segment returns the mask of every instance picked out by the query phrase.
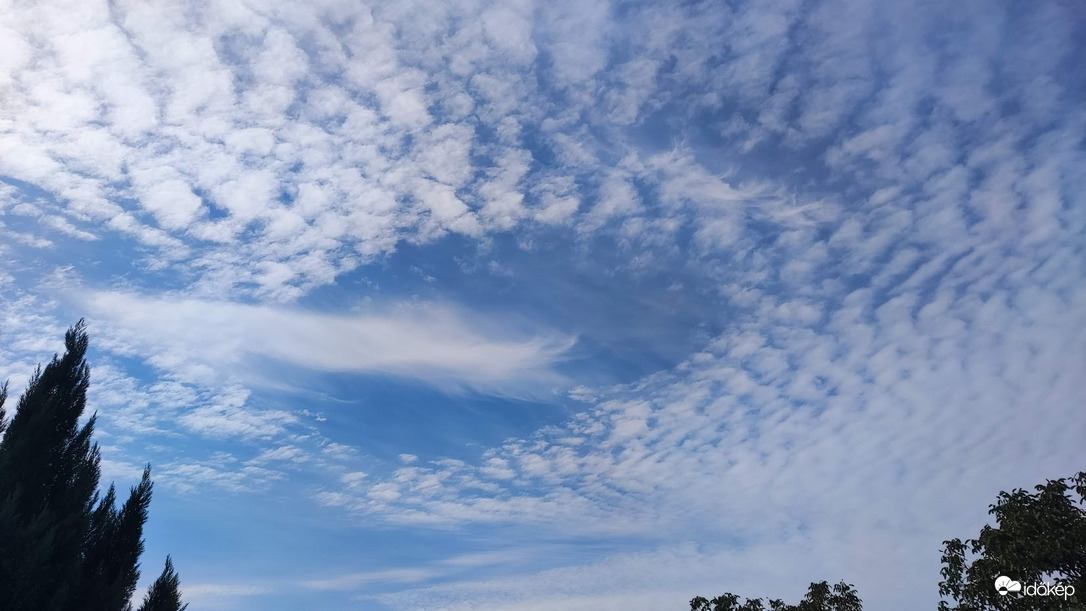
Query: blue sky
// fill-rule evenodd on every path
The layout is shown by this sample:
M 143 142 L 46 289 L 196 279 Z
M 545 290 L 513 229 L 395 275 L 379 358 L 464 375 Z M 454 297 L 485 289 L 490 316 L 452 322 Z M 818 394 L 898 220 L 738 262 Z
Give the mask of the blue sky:
M 53 2 L 0 4 L 0 372 L 17 394 L 36 365 L 60 348 L 64 327 L 85 316 L 92 336 L 92 394 L 106 478 L 126 487 L 152 462 L 155 484 L 143 581 L 172 553 L 192 609 L 683 609 L 694 595 L 739 594 L 797 599 L 810 581 L 847 579 L 873 610 L 935 607 L 941 540 L 975 535 L 997 493 L 1082 469 L 1086 351 L 1086 71 L 1086 13 L 1074 2 L 497 2 L 320 2 Z

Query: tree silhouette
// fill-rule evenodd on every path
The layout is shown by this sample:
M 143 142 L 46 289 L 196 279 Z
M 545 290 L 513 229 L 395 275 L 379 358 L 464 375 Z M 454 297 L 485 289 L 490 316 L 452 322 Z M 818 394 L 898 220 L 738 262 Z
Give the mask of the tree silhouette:
M 1021 489 L 999 493 L 997 501 L 988 512 L 995 517 L 996 526 L 985 525 L 976 539 L 944 541 L 939 592 L 942 598 L 938 607 L 940 611 L 1086 611 L 1086 508 L 1086 474 L 1085 470 L 1069 478 L 1050 480 L 1036 487 L 1033 493 Z M 797 605 L 788 605 L 779 600 L 770 600 L 767 607 L 760 599 L 748 599 L 741 604 L 738 596 L 729 593 L 710 600 L 699 596 L 690 601 L 691 611 L 852 611 L 861 611 L 861 601 L 852 586 L 842 582 L 831 587 L 826 582 L 812 583 L 806 596 Z M 1000 593 L 995 580 L 1001 577 L 1001 582 L 1016 582 L 1020 589 Z M 1043 594 L 1028 592 L 1031 585 L 1048 585 Z M 1056 585 L 1063 586 L 1059 591 L 1051 590 Z
M 164 571 L 152 585 L 138 611 L 184 611 L 188 605 L 182 604 L 179 589 L 179 578 L 174 570 L 171 558 L 167 556 Z
M 742 604 L 738 595 L 726 593 L 711 600 L 699 596 L 690 601 L 690 611 L 858 611 L 862 611 L 862 603 L 854 586 L 841 582 L 832 586 L 823 581 L 811 583 L 805 597 L 797 605 L 789 605 L 778 599 L 769 600 L 766 607 L 761 598 L 747 599 Z
M 939 593 L 945 599 L 939 603 L 939 611 L 1036 610 L 1086 610 L 1086 513 L 1082 506 L 1086 501 L 1086 471 L 1067 479 L 1050 480 L 1035 487 L 1035 494 L 1020 489 L 1000 493 L 997 503 L 990 506 L 989 513 L 995 516 L 996 526 L 985 525 L 976 539 L 952 539 L 944 542 Z M 1006 576 L 1021 584 L 1062 583 L 1074 587 L 1075 596 L 1027 596 L 1020 593 L 999 594 L 994 581 L 1001 576 Z
M 89 340 L 82 320 L 66 332 L 64 356 L 55 356 L 45 368 L 37 367 L 9 422 L 4 409 L 8 385 L 0 388 L 0 508 L 0 609 L 7 611 L 129 611 L 139 572 L 139 558 L 144 548 L 142 530 L 147 518 L 152 489 L 149 466 L 120 509 L 115 508 L 116 491 L 113 485 L 99 501 L 100 451 L 91 441 L 97 416 L 93 415 L 80 427 L 79 422 L 86 406 L 89 371 L 85 358 Z

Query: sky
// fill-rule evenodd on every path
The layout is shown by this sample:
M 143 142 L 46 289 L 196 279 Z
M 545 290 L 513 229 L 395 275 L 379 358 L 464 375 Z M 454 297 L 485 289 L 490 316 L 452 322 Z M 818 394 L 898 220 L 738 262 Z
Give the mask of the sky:
M 0 374 L 16 397 L 37 365 L 62 348 L 63 329 L 85 317 L 91 338 L 90 408 L 97 412 L 104 480 L 132 486 L 148 462 L 155 482 L 141 584 L 150 583 L 171 553 L 191 610 L 679 610 L 693 597 L 724 593 L 798 600 L 811 581 L 852 582 L 869 608 L 893 611 L 935 608 L 942 540 L 977 535 L 998 492 L 1070 475 L 1086 467 L 1086 70 L 1086 7 L 1075 1 L 768 0 L 756 2 L 235 0 L 180 2 L 0 0 Z

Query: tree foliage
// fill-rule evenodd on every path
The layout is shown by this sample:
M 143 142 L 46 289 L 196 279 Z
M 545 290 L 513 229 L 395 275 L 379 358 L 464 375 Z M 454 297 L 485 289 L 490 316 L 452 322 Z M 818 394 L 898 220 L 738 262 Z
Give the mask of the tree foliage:
M 939 593 L 942 598 L 938 607 L 940 611 L 1086 611 L 1086 471 L 1069 478 L 1050 480 L 1029 492 L 1020 489 L 1001 493 L 988 512 L 995 517 L 995 526 L 984 526 L 976 539 L 952 539 L 944 542 Z M 746 599 L 743 603 L 735 594 L 725 594 L 711 600 L 699 596 L 690 601 L 691 611 L 861 611 L 861 601 L 853 587 L 843 582 L 831 587 L 825 582 L 812 583 L 806 596 L 795 606 L 779 600 Z M 995 580 L 1002 575 L 1017 583 L 1021 589 L 1000 593 Z M 1064 586 L 1058 592 L 1051 589 L 1056 585 Z M 1029 585 L 1037 586 L 1032 594 Z
M 120 509 L 116 508 L 116 489 L 111 485 L 105 496 L 99 499 L 100 451 L 91 440 L 97 418 L 93 415 L 80 426 L 90 379 L 86 356 L 89 340 L 82 320 L 66 332 L 64 356 L 55 356 L 45 368 L 38 367 L 18 402 L 14 415 L 7 421 L 4 407 L 8 385 L 0 387 L 0 508 L 0 609 L 7 611 L 131 611 L 131 601 L 139 576 L 139 558 L 144 548 L 142 530 L 147 518 L 152 490 L 149 466 Z M 168 564 L 176 593 L 176 575 Z
M 168 555 L 163 573 L 159 577 L 151 586 L 138 611 L 184 611 L 188 605 L 181 602 L 179 587 L 179 578 L 173 568 L 172 561 Z
M 726 593 L 711 600 L 699 596 L 690 601 L 690 611 L 862 611 L 862 603 L 854 586 L 841 582 L 832 586 L 824 581 L 810 584 L 808 592 L 797 605 L 789 605 L 778 599 L 768 600 L 765 604 L 761 598 L 747 599 L 740 604 L 740 597 L 734 594 Z
M 995 517 L 996 526 L 985 525 L 977 538 L 963 541 L 956 538 L 944 542 L 939 592 L 942 598 L 939 611 L 1038 610 L 1086 609 L 1086 512 L 1086 471 L 1067 479 L 1050 480 L 1029 492 L 1020 489 L 1001 493 L 988 512 Z M 1073 586 L 1076 595 L 1067 598 L 1056 596 L 1027 596 L 1017 593 L 1002 595 L 995 588 L 995 579 L 1005 575 L 1022 584 L 1061 583 Z

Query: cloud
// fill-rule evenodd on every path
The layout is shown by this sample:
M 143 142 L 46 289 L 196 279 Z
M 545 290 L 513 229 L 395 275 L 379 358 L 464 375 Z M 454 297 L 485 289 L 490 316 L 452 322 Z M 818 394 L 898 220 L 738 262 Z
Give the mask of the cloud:
M 981 300 L 969 290 L 956 297 L 951 287 L 986 282 L 964 265 L 937 276 L 930 298 L 920 300 L 907 288 L 886 299 L 865 288 L 853 292 L 825 317 L 779 315 L 802 305 L 774 300 L 744 331 L 725 334 L 671 372 L 658 374 L 592 402 L 594 407 L 559 427 L 489 449 L 475 462 L 439 461 L 411 466 L 325 499 L 327 503 L 403 525 L 518 524 L 575 537 L 636 535 L 656 540 L 703 541 L 736 566 L 754 558 L 796 560 L 771 581 L 764 575 L 753 582 L 731 576 L 728 583 L 762 583 L 764 595 L 779 591 L 781 581 L 848 578 L 877 606 L 930 598 L 898 591 L 884 577 L 906 573 L 916 583 L 936 572 L 941 540 L 977 531 L 997 491 L 1069 473 L 1080 467 L 1077 438 L 1084 432 L 1078 414 L 1079 370 L 1086 361 L 1085 292 L 1063 293 L 1064 281 L 1041 275 L 1026 280 L 1018 289 Z M 495 608 L 523 603 L 549 608 L 629 590 L 625 584 L 603 585 L 591 575 L 582 589 L 564 589 L 549 603 L 546 584 L 533 591 L 521 590 L 533 577 L 523 575 L 504 582 L 454 585 L 406 593 L 393 605 L 432 598 L 452 609 L 492 600 Z M 616 579 L 637 580 L 649 600 L 673 587 L 692 595 L 678 575 L 652 588 L 643 584 L 644 570 L 615 571 Z M 718 566 L 716 559 L 656 560 L 654 566 Z M 927 272 L 917 265 L 903 285 Z M 893 555 L 876 551 L 893 540 Z M 707 574 L 699 588 L 716 587 Z
M 260 463 L 276 461 L 284 461 L 296 463 L 306 462 L 310 458 L 304 451 L 297 447 L 284 445 L 273 449 L 265 450 L 250 462 L 259 464 Z
M 320 371 L 388 374 L 410 377 L 427 383 L 463 385 L 481 388 L 513 388 L 519 384 L 561 383 L 561 378 L 550 369 L 573 344 L 575 339 L 549 332 L 525 336 L 450 306 L 434 304 L 405 304 L 357 315 L 328 315 L 283 308 L 191 299 L 150 298 L 131 293 L 97 292 L 81 298 L 103 347 L 118 353 L 138 355 L 160 369 L 188 382 L 229 380 L 228 371 L 259 383 L 260 377 L 253 359 L 266 359 Z M 247 427 L 243 420 L 234 420 L 234 404 L 210 407 L 189 415 L 189 425 L 201 428 L 210 420 Z
M 227 454 L 219 453 L 207 460 L 198 462 L 181 462 L 167 463 L 156 470 L 155 479 L 183 496 L 214 491 L 225 491 L 231 493 L 251 493 L 267 488 L 270 483 L 282 479 L 284 474 L 278 471 L 253 465 L 238 466 L 235 458 Z
M 67 301 L 88 310 L 97 343 L 112 361 L 96 369 L 95 394 L 115 435 L 184 436 L 243 444 L 244 456 L 170 456 L 162 480 L 251 494 L 321 460 L 329 476 L 310 497 L 384 527 L 437 528 L 463 534 L 477 526 L 642 548 L 488 579 L 410 567 L 327 578 L 324 591 L 366 591 L 379 582 L 407 584 L 383 601 L 396 608 L 673 607 L 729 578 L 759 594 L 798 598 L 804 580 L 847 578 L 879 609 L 930 607 L 934 591 L 904 591 L 890 577 L 930 585 L 941 539 L 976 532 L 996 491 L 1079 469 L 1086 299 L 1081 244 L 1086 227 L 1081 70 L 1068 69 L 1082 53 L 1080 11 L 1064 2 L 1006 8 L 970 1 L 948 4 L 781 0 L 748 4 L 441 3 L 216 5 L 197 10 L 146 3 L 6 6 L 0 38 L 0 93 L 8 113 L 0 133 L 0 206 L 7 270 L 0 300 L 0 372 L 17 381 L 58 344 L 54 287 L 29 288 L 42 259 L 69 257 L 89 296 Z M 621 272 L 666 276 L 668 287 L 685 284 L 714 305 L 685 326 L 695 347 L 678 365 L 615 388 L 576 387 L 584 409 L 552 427 L 522 431 L 471 456 L 443 459 L 408 444 L 391 449 L 392 465 L 357 464 L 367 449 L 328 440 L 307 427 L 324 417 L 259 405 L 254 390 L 283 390 L 282 372 L 299 370 L 394 375 L 429 384 L 509 393 L 564 384 L 554 371 L 573 341 L 562 334 L 441 304 L 399 304 L 336 316 L 287 306 L 359 269 L 401 249 L 455 260 L 460 268 L 503 270 L 504 239 L 528 251 L 574 253 L 557 271 L 633 298 Z M 152 364 L 157 381 L 131 378 L 125 357 Z M 661 289 L 650 297 L 670 306 L 685 293 Z M 533 279 L 508 276 L 508 298 Z M 586 320 L 613 316 L 587 300 Z M 125 474 L 121 455 L 106 466 Z
M 182 427 L 195 433 L 210 437 L 226 438 L 233 437 L 256 438 L 272 438 L 284 432 L 286 426 L 297 422 L 297 417 L 289 412 L 277 410 L 257 410 L 246 407 L 244 403 L 248 393 L 244 393 L 237 403 L 202 405 L 179 417 L 177 421 Z
M 658 609 L 682 607 L 695 595 L 715 596 L 724 593 L 725 584 L 743 583 L 746 595 L 800 599 L 802 575 L 817 575 L 824 566 L 790 555 L 786 546 L 760 550 L 754 555 L 731 552 L 700 552 L 694 544 L 685 544 L 639 552 L 617 553 L 604 560 L 560 568 L 540 570 L 483 579 L 470 579 L 430 586 L 410 588 L 398 592 L 372 597 L 394 608 L 431 607 L 445 610 L 518 608 L 546 611 L 575 608 L 588 608 L 618 611 L 622 609 Z
M 182 583 L 181 590 L 183 600 L 189 604 L 197 604 L 204 608 L 231 608 L 238 603 L 238 599 L 266 596 L 275 591 L 272 587 L 250 583 L 218 583 L 198 582 L 196 583 Z M 185 571 L 185 567 L 181 567 L 180 571 Z
M 263 594 L 268 590 L 262 586 L 239 584 L 212 584 L 198 583 L 196 584 L 186 585 L 182 591 L 187 600 L 196 599 L 241 596 L 253 596 Z
M 528 559 L 543 550 L 537 549 L 530 550 L 503 550 L 471 553 L 456 555 L 433 561 L 423 566 L 394 568 L 344 574 L 333 577 L 301 581 L 299 585 L 304 589 L 356 592 L 375 585 L 413 585 L 448 577 L 466 571 L 487 567 L 521 565 Z
M 609 174 L 610 140 L 616 137 L 632 160 L 639 158 L 620 131 L 661 102 L 652 102 L 666 51 L 653 47 L 645 58 L 615 58 L 622 66 L 599 92 L 579 86 L 610 62 L 614 37 L 605 8 L 563 3 L 539 12 L 526 5 L 476 6 L 469 4 L 435 9 L 413 5 L 373 7 L 340 28 L 342 6 L 285 4 L 260 14 L 243 7 L 210 10 L 195 22 L 168 6 L 79 7 L 83 23 L 59 23 L 33 8 L 10 7 L 7 17 L 21 34 L 12 39 L 14 75 L 2 92 L 20 118 L 0 138 L 0 172 L 45 193 L 56 210 L 48 224 L 69 238 L 130 241 L 146 252 L 141 268 L 172 269 L 196 278 L 186 287 L 204 297 L 292 301 L 406 242 L 429 243 L 451 233 L 480 239 L 515 228 L 579 227 L 585 235 L 620 219 L 645 221 L 629 183 L 639 172 L 600 183 L 593 177 Z M 47 248 L 56 241 L 29 234 L 11 234 L 32 247 Z M 552 151 L 566 167 L 541 168 Z M 568 112 L 554 113 L 555 95 L 569 106 Z M 533 73 L 539 52 L 546 80 Z M 725 235 L 725 223 L 717 219 L 711 234 Z M 597 126 L 577 119 L 582 110 Z M 98 224 L 92 233 L 78 223 Z M 668 13 L 668 24 L 683 16 Z
M 360 573 L 348 574 L 331 578 L 314 580 L 302 582 L 304 588 L 319 590 L 357 590 L 359 587 L 375 583 L 411 583 L 424 581 L 433 577 L 435 572 L 424 569 L 405 568 L 403 569 L 390 569 Z

